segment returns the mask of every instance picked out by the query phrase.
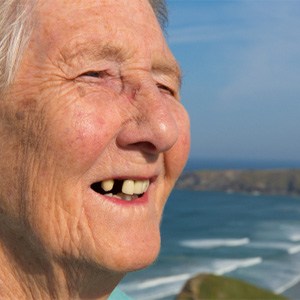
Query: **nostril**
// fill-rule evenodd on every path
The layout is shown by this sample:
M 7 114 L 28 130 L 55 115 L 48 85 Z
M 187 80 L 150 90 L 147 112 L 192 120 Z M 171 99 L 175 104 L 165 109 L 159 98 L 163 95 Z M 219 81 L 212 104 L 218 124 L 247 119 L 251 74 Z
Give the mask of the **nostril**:
M 141 149 L 143 151 L 147 153 L 153 154 L 157 152 L 157 147 L 156 149 L 155 145 L 150 142 L 146 142 L 147 141 L 143 142 L 138 142 L 131 144 L 132 147 Z

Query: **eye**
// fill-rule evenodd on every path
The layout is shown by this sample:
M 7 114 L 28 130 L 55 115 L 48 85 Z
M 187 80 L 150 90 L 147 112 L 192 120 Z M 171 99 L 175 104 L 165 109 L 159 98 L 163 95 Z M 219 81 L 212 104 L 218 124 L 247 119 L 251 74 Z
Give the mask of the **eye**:
M 157 82 L 157 86 L 160 91 L 173 97 L 175 97 L 175 93 L 176 94 L 174 90 L 171 88 L 165 85 L 158 83 Z
M 98 70 L 93 70 L 87 71 L 83 73 L 76 77 L 76 81 L 84 84 L 88 84 L 90 87 L 97 88 L 98 90 L 99 87 L 113 90 L 117 93 L 120 93 L 122 90 L 122 81 L 117 71 L 109 69 L 105 69 L 107 70 L 96 71 Z
M 105 70 L 103 71 L 89 71 L 84 73 L 79 76 L 81 77 L 85 77 L 100 78 L 106 78 L 104 77 L 109 76 L 108 72 Z

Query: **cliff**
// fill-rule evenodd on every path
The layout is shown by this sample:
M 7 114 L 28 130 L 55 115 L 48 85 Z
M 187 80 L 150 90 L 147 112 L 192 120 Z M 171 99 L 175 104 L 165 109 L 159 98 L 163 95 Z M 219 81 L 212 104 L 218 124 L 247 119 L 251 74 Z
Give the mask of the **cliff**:
M 280 169 L 278 170 L 228 170 L 214 171 L 210 170 L 196 171 L 183 173 L 177 182 L 176 187 L 178 189 L 188 189 L 202 191 L 222 191 L 231 192 L 254 193 L 284 195 L 300 195 L 300 169 Z
M 180 293 L 176 298 L 176 300 L 207 300 L 211 299 L 218 300 L 239 300 L 244 299 L 251 300 L 251 299 L 255 300 L 259 299 L 270 300 L 283 300 L 287 298 L 281 296 L 247 283 L 240 280 L 235 279 L 227 277 L 207 274 L 200 274 L 195 277 L 188 280 Z

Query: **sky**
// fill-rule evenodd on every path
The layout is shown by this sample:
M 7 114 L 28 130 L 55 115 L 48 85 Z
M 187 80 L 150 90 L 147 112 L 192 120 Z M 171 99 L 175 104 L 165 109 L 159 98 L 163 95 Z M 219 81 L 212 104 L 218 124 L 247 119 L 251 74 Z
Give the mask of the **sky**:
M 167 37 L 170 47 L 180 64 L 183 73 L 182 102 L 189 113 L 191 121 L 192 144 L 190 158 L 204 159 L 296 161 L 300 163 L 300 0 L 182 0 L 167 0 L 169 11 L 169 24 L 167 30 Z

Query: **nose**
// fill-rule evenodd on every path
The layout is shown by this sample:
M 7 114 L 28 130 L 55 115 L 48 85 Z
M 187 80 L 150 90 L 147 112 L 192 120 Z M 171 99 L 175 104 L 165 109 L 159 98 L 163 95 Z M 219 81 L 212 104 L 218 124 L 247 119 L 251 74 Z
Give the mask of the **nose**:
M 136 149 L 148 154 L 155 154 L 167 151 L 175 144 L 178 138 L 178 128 L 174 113 L 170 101 L 177 101 L 169 98 L 164 95 L 155 87 L 150 91 L 140 91 L 136 93 L 134 99 L 131 100 L 131 107 L 128 119 L 123 124 L 122 128 L 117 137 L 117 141 L 118 145 L 125 148 Z

